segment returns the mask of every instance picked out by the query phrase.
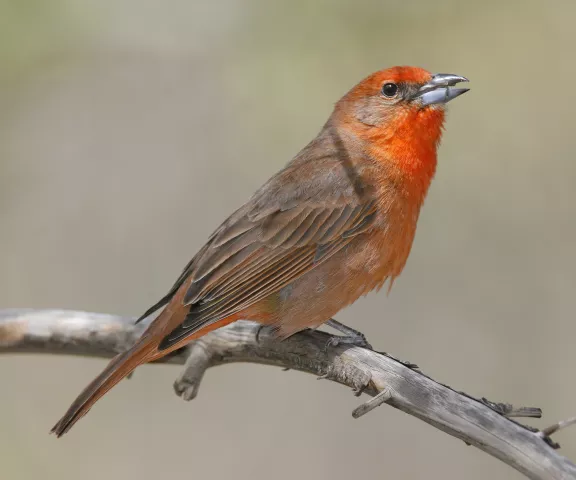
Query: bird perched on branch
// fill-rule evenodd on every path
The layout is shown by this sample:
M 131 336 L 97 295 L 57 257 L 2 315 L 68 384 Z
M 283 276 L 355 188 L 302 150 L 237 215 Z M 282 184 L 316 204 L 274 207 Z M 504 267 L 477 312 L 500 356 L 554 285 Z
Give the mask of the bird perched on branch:
M 109 390 L 138 366 L 158 359 L 215 329 L 240 319 L 256 321 L 275 329 L 279 338 L 285 338 L 303 329 L 315 328 L 327 322 L 349 335 L 342 342 L 365 344 L 361 334 L 332 320 L 333 315 L 363 295 L 382 286 L 386 280 L 393 281 L 402 271 L 410 251 L 420 210 L 436 169 L 437 149 L 442 133 L 446 103 L 468 91 L 453 86 L 468 79 L 454 74 L 436 74 L 414 67 L 395 67 L 374 73 L 352 88 L 336 105 L 332 114 L 318 135 L 284 168 L 270 179 L 211 235 L 203 248 L 193 257 L 169 292 L 139 319 L 145 318 L 165 306 L 133 347 L 115 357 L 104 370 L 79 396 L 52 430 L 57 436 L 63 435 Z

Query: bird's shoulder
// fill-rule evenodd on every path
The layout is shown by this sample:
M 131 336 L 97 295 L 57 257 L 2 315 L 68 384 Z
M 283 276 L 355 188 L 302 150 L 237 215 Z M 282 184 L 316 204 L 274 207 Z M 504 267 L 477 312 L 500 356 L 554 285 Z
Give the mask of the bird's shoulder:
M 305 204 L 309 207 L 322 208 L 350 205 L 355 206 L 372 201 L 377 193 L 375 182 L 377 176 L 376 165 L 367 158 L 360 146 L 336 133 L 326 129 L 313 140 L 281 170 L 274 175 L 258 189 L 246 203 L 226 220 L 215 233 L 216 234 L 244 217 L 256 221 L 276 212 L 284 212 Z

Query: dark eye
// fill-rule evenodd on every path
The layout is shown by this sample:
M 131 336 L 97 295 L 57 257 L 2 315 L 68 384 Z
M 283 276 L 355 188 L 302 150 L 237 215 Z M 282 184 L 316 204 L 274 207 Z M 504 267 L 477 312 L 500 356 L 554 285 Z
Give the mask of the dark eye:
M 385 97 L 392 98 L 397 94 L 398 90 L 398 85 L 394 83 L 387 83 L 383 85 L 382 89 L 382 93 Z

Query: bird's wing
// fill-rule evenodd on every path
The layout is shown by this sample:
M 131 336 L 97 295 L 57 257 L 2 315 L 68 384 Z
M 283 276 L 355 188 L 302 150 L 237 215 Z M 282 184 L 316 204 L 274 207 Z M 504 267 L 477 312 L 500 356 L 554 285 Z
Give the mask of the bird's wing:
M 160 350 L 165 349 L 212 323 L 238 313 L 285 286 L 324 261 L 346 245 L 355 236 L 371 228 L 375 217 L 375 204 L 362 185 L 358 185 L 358 175 L 351 179 L 349 170 L 336 158 L 330 156 L 313 162 L 288 166 L 269 181 L 240 209 L 236 212 L 214 232 L 205 246 L 191 261 L 166 298 L 171 296 L 185 282 L 191 282 L 183 302 L 191 308 L 185 320 L 168 334 L 161 343 Z

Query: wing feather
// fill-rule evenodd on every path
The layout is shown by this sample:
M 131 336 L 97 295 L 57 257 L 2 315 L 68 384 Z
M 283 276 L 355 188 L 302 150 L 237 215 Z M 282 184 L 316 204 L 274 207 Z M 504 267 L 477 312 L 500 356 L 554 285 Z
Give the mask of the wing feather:
M 357 235 L 365 233 L 374 225 L 376 208 L 371 196 L 359 193 L 348 176 L 347 170 L 332 157 L 325 157 L 312 166 L 302 164 L 290 166 L 274 177 L 257 192 L 250 201 L 237 211 L 213 233 L 207 244 L 190 263 L 179 279 L 181 286 L 185 281 L 188 287 L 183 303 L 189 306 L 189 311 L 184 321 L 170 332 L 162 342 L 162 348 L 166 348 L 205 327 L 242 311 L 264 298 L 280 290 L 342 249 Z

